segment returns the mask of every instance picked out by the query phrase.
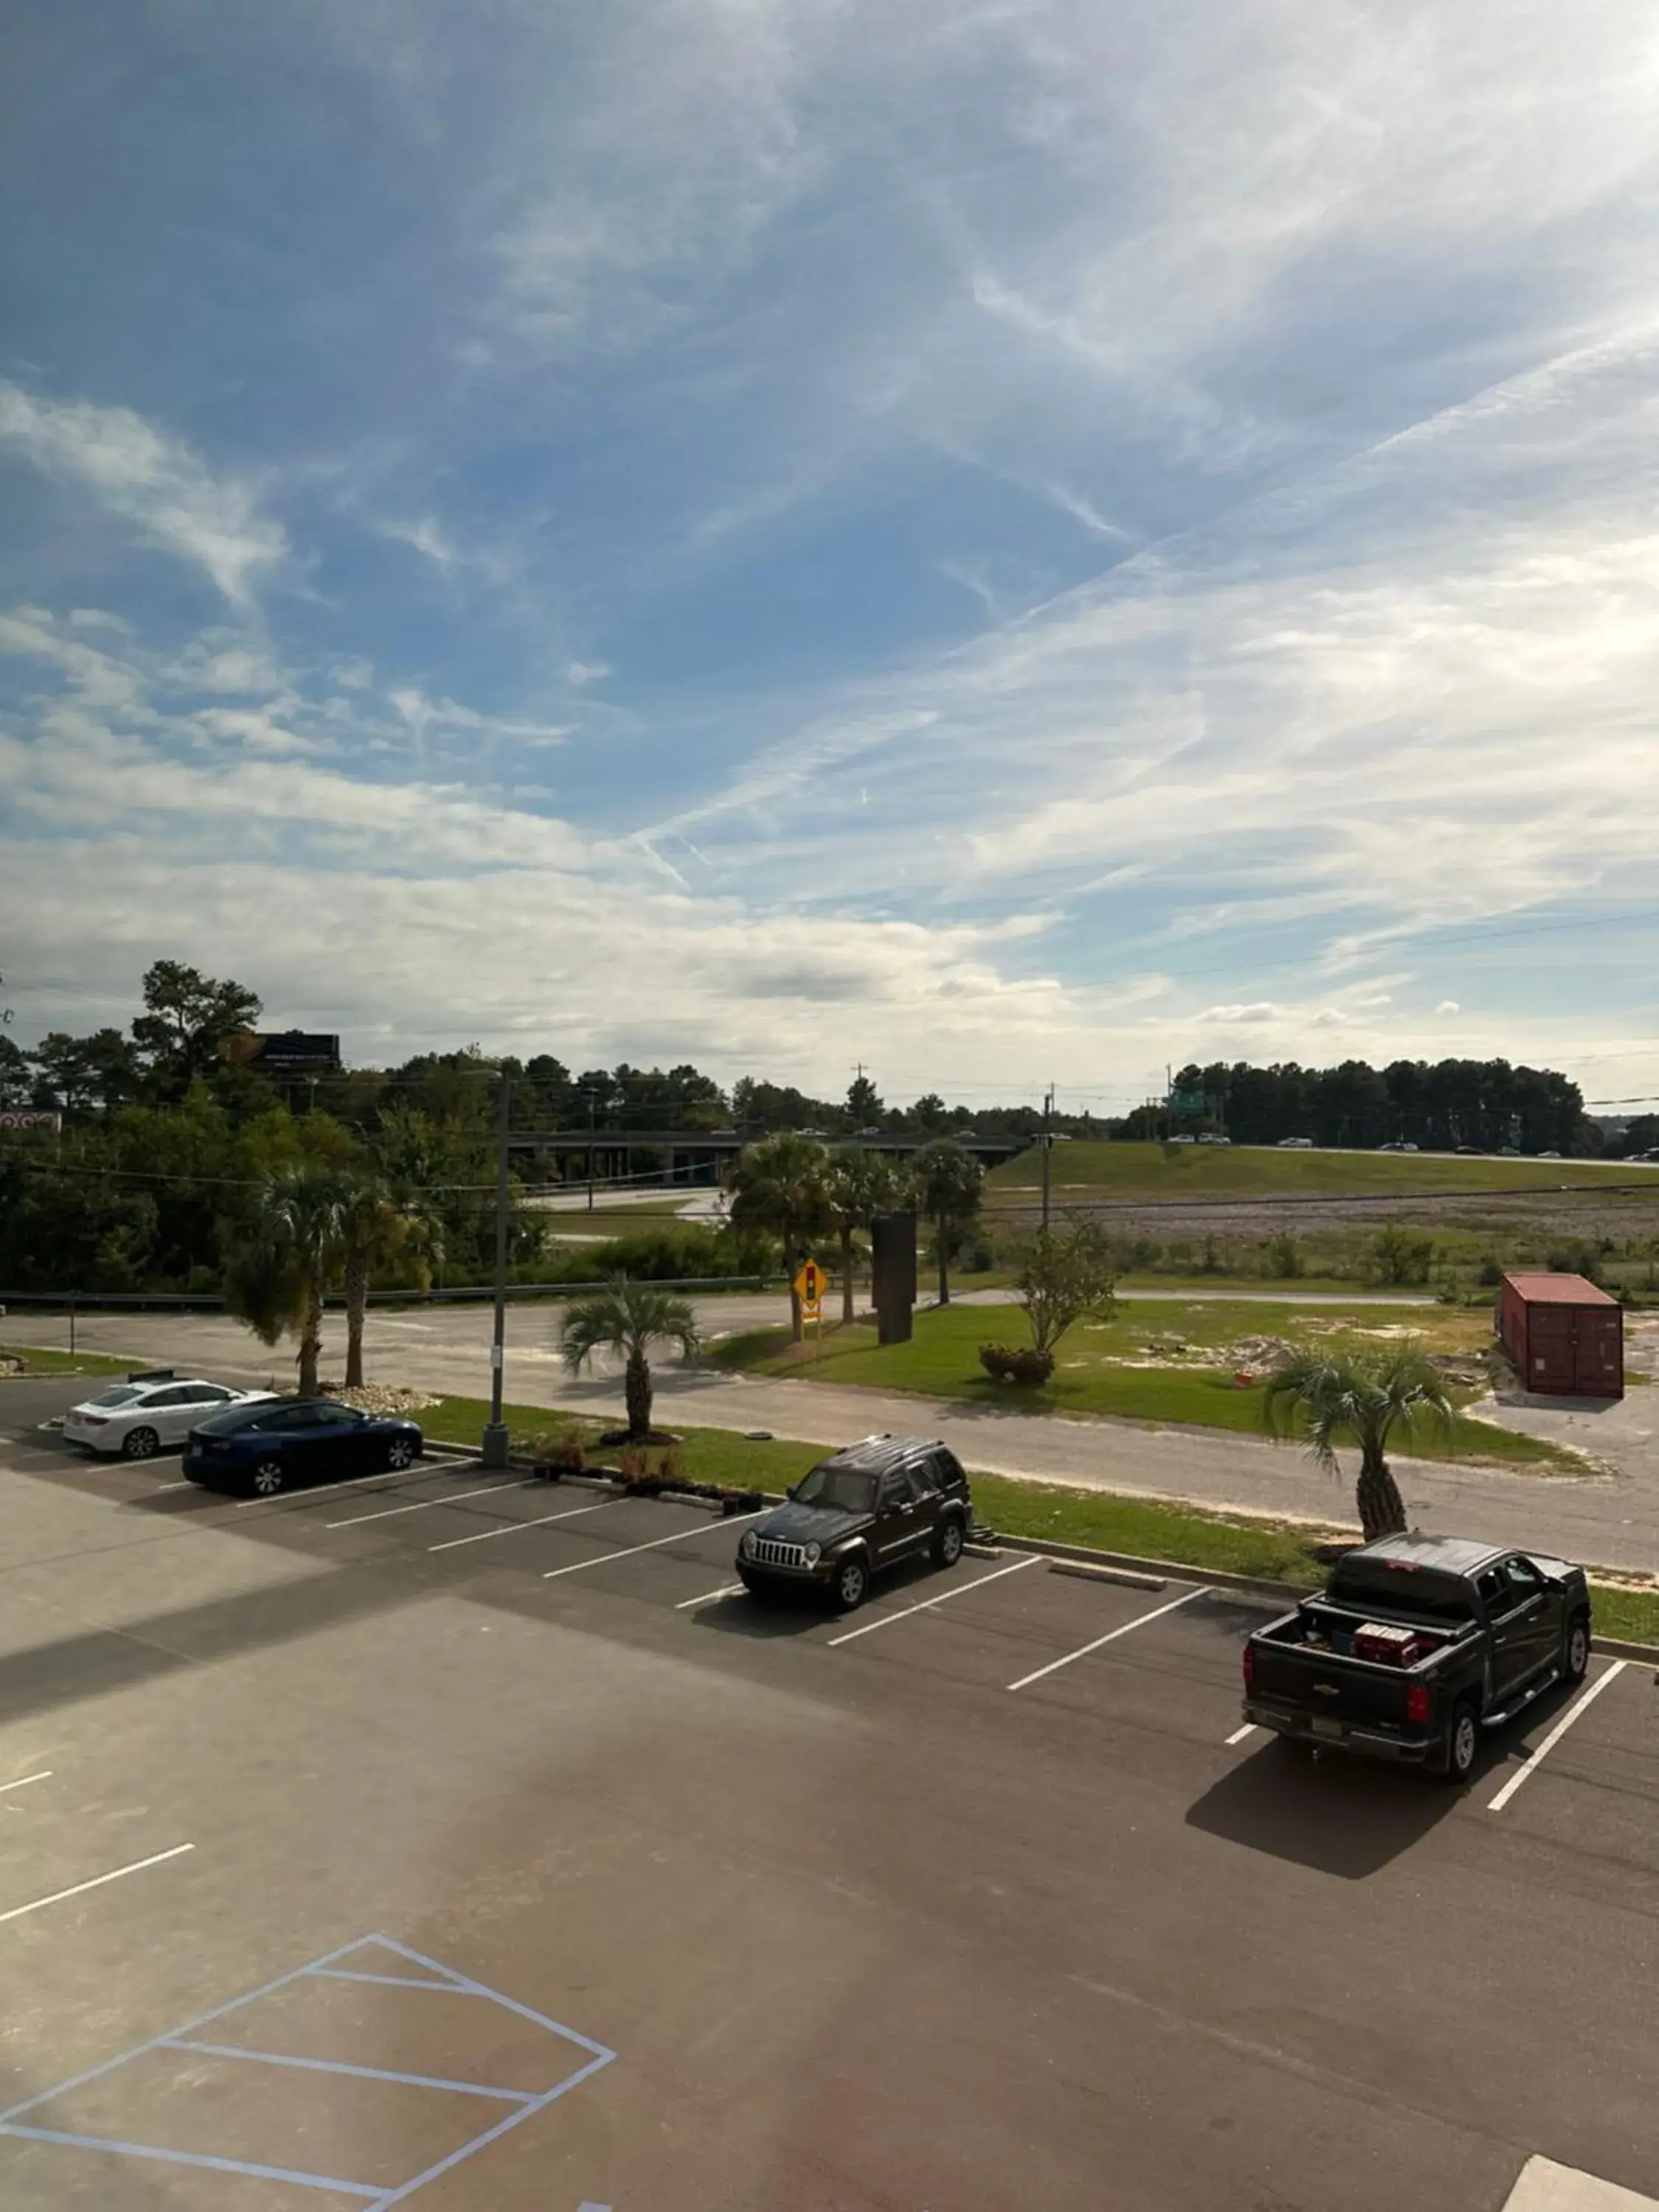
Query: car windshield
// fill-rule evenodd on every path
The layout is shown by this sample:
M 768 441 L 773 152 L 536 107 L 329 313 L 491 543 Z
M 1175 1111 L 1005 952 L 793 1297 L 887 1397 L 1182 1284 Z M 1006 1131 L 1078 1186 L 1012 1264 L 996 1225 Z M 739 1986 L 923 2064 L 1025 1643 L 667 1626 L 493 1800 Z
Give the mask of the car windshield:
M 114 1407 L 131 1403 L 143 1395 L 143 1387 L 129 1384 L 110 1388 L 86 1402 L 100 1407 Z
M 872 1474 L 823 1462 L 811 1469 L 790 1494 L 794 1502 L 851 1512 L 867 1512 L 874 1510 L 877 1478 Z

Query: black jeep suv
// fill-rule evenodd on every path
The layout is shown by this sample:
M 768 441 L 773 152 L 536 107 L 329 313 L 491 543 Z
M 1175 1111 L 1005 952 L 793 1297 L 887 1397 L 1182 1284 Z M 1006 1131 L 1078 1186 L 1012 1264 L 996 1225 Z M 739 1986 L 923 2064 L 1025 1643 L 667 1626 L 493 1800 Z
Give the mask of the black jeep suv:
M 951 1451 L 935 1440 L 883 1435 L 866 1438 L 817 1463 L 791 1492 L 788 1501 L 744 1534 L 738 1549 L 737 1571 L 746 1589 L 757 1595 L 792 1587 L 822 1589 L 846 1612 L 863 1603 L 873 1575 L 927 1553 L 946 1568 L 958 1560 L 971 1525 L 971 1504 L 966 1475 Z

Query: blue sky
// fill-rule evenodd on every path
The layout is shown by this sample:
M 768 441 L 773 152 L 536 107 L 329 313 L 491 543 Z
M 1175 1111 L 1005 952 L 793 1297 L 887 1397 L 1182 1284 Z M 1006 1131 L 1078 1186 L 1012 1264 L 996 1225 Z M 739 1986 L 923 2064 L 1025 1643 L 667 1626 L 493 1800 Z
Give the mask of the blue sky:
M 1659 39 L 1637 4 L 1044 4 L 729 0 L 445 7 L 432 0 L 133 0 L 69 8 L 14 0 L 0 126 L 0 963 L 19 1037 L 126 1017 L 149 958 L 174 956 L 253 983 L 276 1020 L 341 1030 L 360 1059 L 465 1042 L 770 1074 L 836 1093 L 861 1059 L 886 1091 L 1131 1103 L 1184 1059 L 1505 1054 L 1566 1066 L 1595 1098 L 1658 1091 L 1652 866 L 1659 770 Z

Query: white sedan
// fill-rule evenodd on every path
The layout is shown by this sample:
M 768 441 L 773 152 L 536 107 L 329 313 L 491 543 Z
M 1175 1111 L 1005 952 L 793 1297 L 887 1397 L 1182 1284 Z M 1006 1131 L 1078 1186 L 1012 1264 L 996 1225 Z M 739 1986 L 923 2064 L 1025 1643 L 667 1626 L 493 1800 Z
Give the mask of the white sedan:
M 169 1447 L 182 1445 L 193 1425 L 207 1415 L 240 1403 L 272 1396 L 270 1392 L 234 1389 L 203 1380 L 167 1376 L 115 1384 L 71 1408 L 64 1418 L 62 1432 L 65 1438 L 101 1454 L 118 1454 L 130 1460 L 144 1460 Z

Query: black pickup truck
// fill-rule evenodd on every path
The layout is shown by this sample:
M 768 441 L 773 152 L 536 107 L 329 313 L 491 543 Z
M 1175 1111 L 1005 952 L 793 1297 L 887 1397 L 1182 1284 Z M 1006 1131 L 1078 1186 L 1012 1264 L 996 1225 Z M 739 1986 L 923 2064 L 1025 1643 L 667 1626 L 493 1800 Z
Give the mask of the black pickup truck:
M 1413 1535 L 1387 1538 L 1346 1554 L 1322 1593 L 1250 1637 L 1243 1648 L 1244 1717 L 1291 1741 L 1424 1766 L 1455 1783 L 1468 1778 L 1477 1755 L 1480 1730 L 1505 1722 L 1553 1683 L 1582 1679 L 1589 1656 L 1592 1608 L 1583 1570 L 1555 1559 L 1457 1539 Z

